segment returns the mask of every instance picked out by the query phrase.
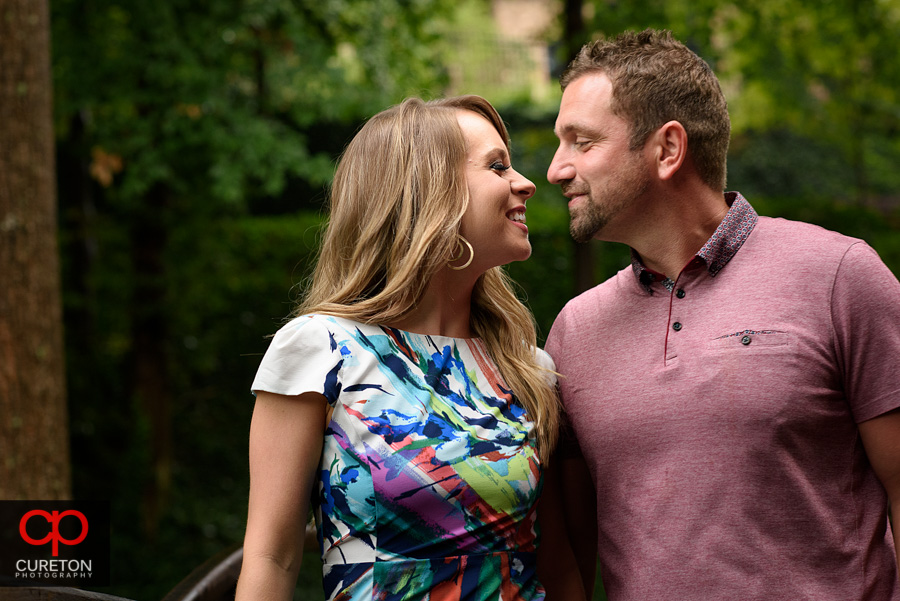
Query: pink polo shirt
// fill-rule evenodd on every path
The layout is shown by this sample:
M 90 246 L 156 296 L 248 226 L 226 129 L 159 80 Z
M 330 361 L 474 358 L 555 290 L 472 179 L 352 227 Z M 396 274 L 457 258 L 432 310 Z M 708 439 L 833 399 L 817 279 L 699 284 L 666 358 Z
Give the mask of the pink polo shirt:
M 739 194 L 730 194 L 730 213 L 697 259 L 666 287 L 641 268 L 626 268 L 606 282 L 572 300 L 557 318 L 546 345 L 561 375 L 561 395 L 597 489 L 598 549 L 603 579 L 610 601 L 699 600 L 833 601 L 900 600 L 900 588 L 884 490 L 867 461 L 855 424 L 900 407 L 900 283 L 866 243 L 807 224 L 758 216 Z

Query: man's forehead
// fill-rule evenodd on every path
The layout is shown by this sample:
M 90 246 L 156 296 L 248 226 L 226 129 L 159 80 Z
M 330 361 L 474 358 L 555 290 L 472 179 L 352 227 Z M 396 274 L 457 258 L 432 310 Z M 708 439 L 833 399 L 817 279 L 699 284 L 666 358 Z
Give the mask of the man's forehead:
M 577 132 L 591 132 L 596 130 L 599 125 L 595 122 L 602 117 L 604 113 L 609 113 L 610 105 L 611 84 L 605 74 L 599 72 L 585 75 L 571 82 L 564 90 L 554 130 L 555 134 L 560 137 Z
M 568 84 L 563 92 L 563 101 L 568 97 L 577 97 L 582 95 L 611 97 L 613 86 L 612 82 L 605 72 L 599 71 L 594 71 L 585 73 L 573 80 Z

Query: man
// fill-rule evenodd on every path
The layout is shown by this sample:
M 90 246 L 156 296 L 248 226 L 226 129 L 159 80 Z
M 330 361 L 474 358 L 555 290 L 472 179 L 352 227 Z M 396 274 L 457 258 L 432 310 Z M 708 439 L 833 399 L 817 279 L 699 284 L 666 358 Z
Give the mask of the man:
M 568 196 L 573 238 L 621 242 L 633 248 L 633 263 L 606 282 L 570 301 L 556 320 L 545 347 L 557 362 L 562 398 L 583 457 L 561 451 L 567 524 L 589 590 L 598 555 L 603 582 L 611 601 L 761 599 L 799 601 L 900 600 L 895 534 L 889 529 L 888 506 L 900 517 L 900 284 L 867 244 L 808 224 L 761 217 L 738 192 L 723 193 L 730 126 L 725 101 L 715 76 L 704 62 L 668 33 L 649 30 L 587 45 L 562 76 L 563 95 L 556 127 L 560 143 L 547 175 Z

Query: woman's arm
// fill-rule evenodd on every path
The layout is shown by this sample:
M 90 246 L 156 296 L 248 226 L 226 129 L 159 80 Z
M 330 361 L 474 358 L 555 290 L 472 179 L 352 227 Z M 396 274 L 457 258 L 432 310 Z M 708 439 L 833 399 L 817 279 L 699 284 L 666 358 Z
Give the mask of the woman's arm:
M 297 396 L 286 396 L 258 391 L 251 424 L 249 448 L 250 486 L 248 520 L 244 543 L 243 563 L 237 589 L 236 601 L 273 600 L 286 601 L 292 598 L 302 558 L 307 514 L 312 490 L 323 444 L 327 404 L 325 397 L 317 393 L 307 393 Z

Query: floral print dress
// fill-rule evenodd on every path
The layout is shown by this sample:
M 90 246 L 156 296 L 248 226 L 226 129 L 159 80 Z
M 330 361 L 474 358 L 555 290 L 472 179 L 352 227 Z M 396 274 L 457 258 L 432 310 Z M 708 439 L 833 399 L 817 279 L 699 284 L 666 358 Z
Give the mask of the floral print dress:
M 545 594 L 535 575 L 536 506 L 541 486 L 541 466 L 534 447 L 533 424 L 503 382 L 482 341 L 416 334 L 325 315 L 306 315 L 290 321 L 275 334 L 251 388 L 290 396 L 312 391 L 323 394 L 334 410 L 326 429 L 318 479 L 316 521 L 323 561 L 323 584 L 328 600 L 442 601 L 541 600 Z

